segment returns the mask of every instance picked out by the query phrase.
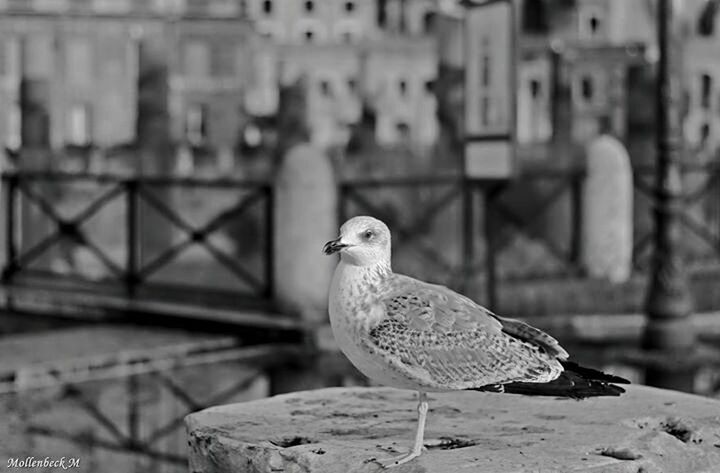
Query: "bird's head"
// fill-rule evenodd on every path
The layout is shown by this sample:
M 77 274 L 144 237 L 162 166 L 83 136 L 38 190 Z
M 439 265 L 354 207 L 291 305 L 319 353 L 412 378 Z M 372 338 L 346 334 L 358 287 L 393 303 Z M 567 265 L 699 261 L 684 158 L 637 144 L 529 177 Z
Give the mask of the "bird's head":
M 360 266 L 372 266 L 381 265 L 390 267 L 391 245 L 391 235 L 387 226 L 380 220 L 367 216 L 359 216 L 350 219 L 341 226 L 339 238 L 326 243 L 322 251 L 327 255 L 340 253 L 342 260 L 349 264 Z

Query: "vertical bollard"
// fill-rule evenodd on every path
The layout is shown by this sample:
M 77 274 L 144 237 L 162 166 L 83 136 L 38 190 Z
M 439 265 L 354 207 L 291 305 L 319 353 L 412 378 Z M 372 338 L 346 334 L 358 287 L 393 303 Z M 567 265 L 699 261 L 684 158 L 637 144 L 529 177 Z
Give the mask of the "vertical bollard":
M 629 155 L 620 141 L 609 135 L 602 135 L 591 142 L 587 148 L 587 175 L 584 188 L 582 233 L 581 256 L 583 267 L 591 277 L 606 278 L 614 283 L 621 283 L 628 280 L 631 272 L 633 240 L 633 178 Z
M 291 147 L 281 161 L 274 188 L 274 279 L 275 297 L 283 312 L 295 314 L 303 319 L 312 335 L 328 322 L 327 309 L 328 290 L 336 261 L 322 254 L 321 249 L 325 242 L 336 237 L 338 232 L 337 211 L 337 185 L 329 158 L 323 151 L 314 145 L 302 143 Z M 320 370 L 313 369 L 314 360 L 301 360 L 296 366 L 278 368 L 271 375 L 271 392 L 276 393 L 319 387 L 327 383 Z

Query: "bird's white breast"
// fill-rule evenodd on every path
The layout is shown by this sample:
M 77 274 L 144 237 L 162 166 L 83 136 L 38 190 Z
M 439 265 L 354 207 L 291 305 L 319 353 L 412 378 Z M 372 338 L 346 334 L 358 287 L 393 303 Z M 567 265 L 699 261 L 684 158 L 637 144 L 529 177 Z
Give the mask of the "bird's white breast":
M 358 370 L 374 381 L 387 386 L 406 389 L 417 389 L 417 385 L 392 367 L 388 360 L 370 350 L 361 342 L 367 339 L 370 328 L 385 316 L 383 304 L 377 299 L 377 289 L 372 286 L 372 275 L 367 273 L 368 269 L 347 264 L 341 261 L 335 271 L 329 294 L 329 312 L 331 325 L 335 339 L 342 351 Z

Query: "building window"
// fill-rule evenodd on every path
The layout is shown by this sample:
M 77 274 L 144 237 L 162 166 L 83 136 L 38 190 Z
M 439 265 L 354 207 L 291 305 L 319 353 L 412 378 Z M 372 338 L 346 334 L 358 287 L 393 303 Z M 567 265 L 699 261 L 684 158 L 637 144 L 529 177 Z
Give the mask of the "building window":
M 93 55 L 92 44 L 87 38 L 70 38 L 66 44 L 66 68 L 67 78 L 70 83 L 77 84 L 86 84 L 92 81 L 93 73 Z
M 328 32 L 320 21 L 308 18 L 301 18 L 297 23 L 293 32 L 295 37 L 302 41 L 309 43 L 319 41 L 321 42 L 327 39 Z
M 582 100 L 588 103 L 593 102 L 595 95 L 594 82 L 591 76 L 583 76 L 580 81 L 580 96 Z
M 593 16 L 589 18 L 589 30 L 592 36 L 596 35 L 599 29 L 600 25 L 600 21 L 598 17 L 594 16 Z
M 345 12 L 349 14 L 353 13 L 356 9 L 356 5 L 355 1 L 349 0 L 344 3 L 344 8 Z
M 185 136 L 188 143 L 193 146 L 200 146 L 206 141 L 207 133 L 207 106 L 203 104 L 195 104 L 188 107 L 185 118 Z
M 697 24 L 697 32 L 699 36 L 710 37 L 714 35 L 715 29 L 715 21 L 720 5 L 714 1 L 707 1 L 700 11 Z
M 428 10 L 423 14 L 422 21 L 422 32 L 428 34 L 433 32 L 435 22 L 436 14 L 433 10 Z
M 481 96 L 481 125 L 484 127 L 489 127 L 491 124 L 490 116 L 491 118 L 491 108 L 492 104 L 489 96 L 485 94 Z
M 711 98 L 713 86 L 712 81 L 712 77 L 708 74 L 705 73 L 701 75 L 700 100 L 700 104 L 701 108 L 708 110 L 710 109 Z
M 273 4 L 272 0 L 264 0 L 262 4 L 262 9 L 264 14 L 267 15 L 271 15 L 273 12 Z
M 407 122 L 401 120 L 396 123 L 396 127 L 398 138 L 403 141 L 407 141 L 409 138 L 410 132 L 410 128 Z
M 589 6 L 580 10 L 578 15 L 579 21 L 579 35 L 581 39 L 597 39 L 603 36 L 605 25 L 604 11 L 596 6 Z
M 531 79 L 529 84 L 530 94 L 530 95 L 533 100 L 536 100 L 542 97 L 542 85 L 540 81 L 536 79 Z
M 580 107 L 595 106 L 605 105 L 605 93 L 606 77 L 601 70 L 595 69 L 590 70 L 578 71 L 573 80 L 572 89 L 573 102 Z
M 522 11 L 522 31 L 529 34 L 543 34 L 548 32 L 547 18 L 544 0 L 525 0 Z
M 378 0 L 376 8 L 376 22 L 378 26 L 383 30 L 388 24 L 387 4 L 387 0 Z
M 357 91 L 357 81 L 353 78 L 349 78 L 347 81 L 347 87 L 349 92 L 353 93 Z
M 304 3 L 304 9 L 305 13 L 312 14 L 315 10 L 315 2 L 312 0 L 306 0 Z
M 490 41 L 488 37 L 484 37 L 482 40 L 482 45 L 481 72 L 481 83 L 484 89 L 490 87 L 491 80 L 492 74 L 492 64 L 490 52 Z
M 710 137 L 710 127 L 708 123 L 703 123 L 700 128 L 699 133 L 699 146 L 702 148 L 706 147 L 709 141 Z
M 331 85 L 329 81 L 325 79 L 321 80 L 320 80 L 319 84 L 320 92 L 324 97 L 328 97 L 332 96 L 332 92 Z
M 76 104 L 71 107 L 69 111 L 68 122 L 68 129 L 67 140 L 68 144 L 78 146 L 85 146 L 91 143 L 91 123 L 89 106 L 84 104 Z
M 404 79 L 400 79 L 398 83 L 398 90 L 401 96 L 405 96 L 407 95 L 408 87 L 407 81 Z
M 435 81 L 433 80 L 426 80 L 424 83 L 424 87 L 425 91 L 429 94 L 434 94 L 435 90 Z
M 526 79 L 523 83 L 526 89 L 518 98 L 518 106 L 520 107 L 518 131 L 518 140 L 523 143 L 540 143 L 545 142 L 551 137 L 550 119 L 547 86 L 548 82 L 541 76 L 536 73 Z
M 480 91 L 481 127 L 487 127 L 491 126 L 494 117 L 492 108 L 493 104 L 491 97 L 491 89 L 493 64 L 491 58 L 491 42 L 489 36 L 483 36 L 481 43 L 481 48 L 482 54 L 479 67 L 480 67 L 479 75 L 480 79 Z

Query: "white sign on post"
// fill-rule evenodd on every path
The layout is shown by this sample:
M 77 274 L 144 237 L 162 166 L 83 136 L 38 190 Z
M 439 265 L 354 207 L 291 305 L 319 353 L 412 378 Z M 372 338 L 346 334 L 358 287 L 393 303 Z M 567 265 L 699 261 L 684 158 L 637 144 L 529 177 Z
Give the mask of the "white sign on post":
M 516 173 L 515 155 L 516 91 L 516 48 L 514 14 L 512 0 L 490 0 L 480 3 L 466 1 L 466 44 L 465 101 L 465 172 L 467 177 L 478 179 L 509 179 Z

